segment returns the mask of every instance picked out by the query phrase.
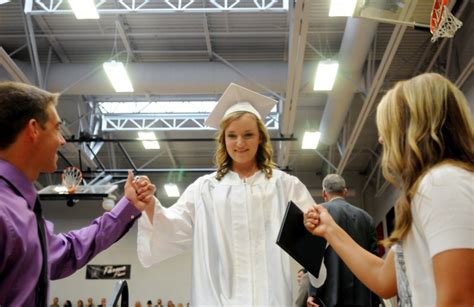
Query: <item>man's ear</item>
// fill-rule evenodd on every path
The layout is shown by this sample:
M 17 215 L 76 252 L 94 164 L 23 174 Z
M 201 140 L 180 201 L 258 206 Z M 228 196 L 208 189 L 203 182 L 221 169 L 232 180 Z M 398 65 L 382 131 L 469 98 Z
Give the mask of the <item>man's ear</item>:
M 35 119 L 30 119 L 27 124 L 25 128 L 28 136 L 32 141 L 37 139 L 37 136 L 38 138 L 40 132 L 41 126 L 37 120 Z
M 343 196 L 345 199 L 348 193 L 348 189 L 346 188 L 344 188 L 343 193 L 342 197 Z

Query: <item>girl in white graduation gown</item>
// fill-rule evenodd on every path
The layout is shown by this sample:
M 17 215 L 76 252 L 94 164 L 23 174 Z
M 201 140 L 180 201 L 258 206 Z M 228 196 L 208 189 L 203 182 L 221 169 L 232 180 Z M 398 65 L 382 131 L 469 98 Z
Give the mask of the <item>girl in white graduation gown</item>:
M 232 83 L 224 93 L 206 122 L 208 126 L 218 128 L 216 158 L 217 171 L 199 178 L 189 186 L 173 206 L 165 209 L 157 199 L 155 206 L 140 218 L 138 225 L 138 255 L 142 264 L 147 267 L 191 249 L 193 253 L 191 306 L 292 306 L 292 280 L 290 272 L 290 257 L 275 244 L 288 201 L 292 200 L 302 208 L 315 203 L 304 185 L 295 177 L 273 168 L 272 153 L 268 133 L 261 119 L 269 113 L 276 101 Z

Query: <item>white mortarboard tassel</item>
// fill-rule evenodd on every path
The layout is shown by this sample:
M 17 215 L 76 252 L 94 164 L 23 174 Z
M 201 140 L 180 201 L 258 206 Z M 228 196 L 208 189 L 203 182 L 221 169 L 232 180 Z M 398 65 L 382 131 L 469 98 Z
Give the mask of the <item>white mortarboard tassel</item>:
M 254 114 L 261 119 L 266 117 L 270 112 L 277 102 L 277 101 L 273 99 L 233 83 L 231 83 L 223 93 L 214 109 L 210 114 L 205 123 L 206 126 L 218 129 L 221 121 L 230 114 L 239 111 L 245 111 Z

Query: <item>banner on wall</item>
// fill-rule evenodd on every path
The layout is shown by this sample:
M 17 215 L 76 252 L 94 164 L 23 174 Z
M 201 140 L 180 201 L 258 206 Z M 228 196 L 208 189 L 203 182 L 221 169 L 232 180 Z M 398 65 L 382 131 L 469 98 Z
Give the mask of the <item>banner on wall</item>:
M 86 279 L 130 279 L 131 265 L 87 265 L 86 270 Z

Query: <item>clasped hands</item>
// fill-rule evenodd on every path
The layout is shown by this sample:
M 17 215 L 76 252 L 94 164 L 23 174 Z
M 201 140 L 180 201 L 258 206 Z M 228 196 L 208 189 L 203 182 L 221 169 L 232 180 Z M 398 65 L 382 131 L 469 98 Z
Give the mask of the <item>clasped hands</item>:
M 147 207 L 155 205 L 155 200 L 154 195 L 156 191 L 156 186 L 151 183 L 150 179 L 146 176 L 136 176 L 135 179 L 131 170 L 128 170 L 128 177 L 124 187 L 124 194 L 127 199 L 129 199 L 136 208 L 141 211 L 145 210 Z
M 311 206 L 308 210 L 305 211 L 304 216 L 304 225 L 307 230 L 312 234 L 318 236 L 326 238 L 329 229 L 336 225 L 333 219 L 325 207 L 316 204 Z

